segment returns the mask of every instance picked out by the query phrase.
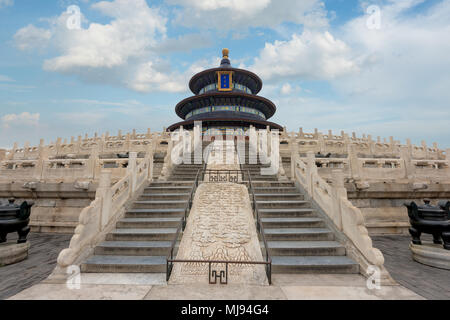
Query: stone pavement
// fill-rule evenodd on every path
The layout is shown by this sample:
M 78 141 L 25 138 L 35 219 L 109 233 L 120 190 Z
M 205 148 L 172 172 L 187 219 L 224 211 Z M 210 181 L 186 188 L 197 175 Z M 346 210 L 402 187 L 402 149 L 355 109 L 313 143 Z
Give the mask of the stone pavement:
M 390 235 L 392 236 L 372 236 L 373 246 L 381 250 L 385 258 L 385 266 L 393 279 L 403 286 L 428 299 L 450 299 L 450 270 L 441 269 L 421 264 L 413 260 L 409 246 L 411 240 L 411 236 Z M 432 241 L 431 235 L 422 235 L 422 240 Z
M 40 282 L 48 277 L 56 265 L 56 260 L 61 250 L 68 247 L 72 235 L 55 234 L 29 233 L 28 240 L 31 245 L 29 250 L 29 254 L 28 258 L 16 264 L 0 267 L 0 301 L 14 295 Z M 8 242 L 17 242 L 17 234 L 8 234 Z
M 322 299 L 357 300 L 362 299 L 371 300 L 390 299 L 394 300 L 405 299 L 424 299 L 411 291 L 399 285 L 391 286 L 382 286 L 380 290 L 367 290 L 365 278 L 360 275 L 351 274 L 335 275 L 280 275 L 273 275 L 273 286 L 241 285 L 234 284 L 224 285 L 166 285 L 165 280 L 165 274 L 82 274 L 80 289 L 70 289 L 64 284 L 48 283 L 51 281 L 44 281 L 39 284 L 25 290 L 10 298 L 16 300 L 49 299 L 79 300 L 118 299 L 179 300 L 185 299 L 200 300 L 268 300 L 281 299 L 295 300 Z
M 80 290 L 69 290 L 66 285 L 45 280 L 54 268 L 59 251 L 68 246 L 71 235 L 41 234 L 36 233 L 29 236 L 31 243 L 29 258 L 17 264 L 0 268 L 0 299 L 78 299 L 211 299 L 215 300 L 226 299 L 401 299 L 450 299 L 450 271 L 426 266 L 413 261 L 408 247 L 410 240 L 410 236 L 383 236 L 373 237 L 374 245 L 382 251 L 386 260 L 385 265 L 391 275 L 400 285 L 394 286 L 382 286 L 381 290 L 367 290 L 364 277 L 352 274 L 334 275 L 273 275 L 273 286 L 230 285 L 225 286 L 215 285 L 166 285 L 165 274 L 82 274 Z M 12 234 L 9 240 L 13 240 Z M 424 239 L 428 239 L 425 234 Z

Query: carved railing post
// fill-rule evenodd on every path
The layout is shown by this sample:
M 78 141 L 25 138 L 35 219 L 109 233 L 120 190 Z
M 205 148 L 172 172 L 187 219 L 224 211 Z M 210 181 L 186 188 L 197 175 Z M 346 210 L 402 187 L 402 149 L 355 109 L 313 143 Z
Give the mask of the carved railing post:
M 28 159 L 29 154 L 30 142 L 28 141 L 26 141 L 24 145 L 23 159 Z
M 15 156 L 16 152 L 16 151 L 18 148 L 18 144 L 19 143 L 15 142 L 11 151 L 11 152 L 8 157 L 8 160 L 13 160 Z
M 345 187 L 344 180 L 344 174 L 342 170 L 333 170 L 332 172 L 333 192 L 332 196 L 333 202 L 333 214 L 335 218 L 334 221 L 338 229 L 342 231 L 342 219 L 341 198 L 347 199 L 347 191 Z
M 373 140 L 371 135 L 368 135 L 368 142 L 369 152 L 370 154 L 374 154 L 375 152 L 375 142 Z
M 405 178 L 410 179 L 414 176 L 415 170 L 411 160 L 411 156 L 410 149 L 406 146 L 401 146 L 400 149 L 400 155 L 401 161 L 403 161 L 405 169 Z
M 56 143 L 56 148 L 55 146 L 56 154 L 56 155 L 60 155 L 62 152 L 61 153 L 62 138 L 60 137 L 58 137 Z
M 130 150 L 131 144 L 131 140 L 130 142 L 131 138 L 130 133 L 127 133 L 126 136 L 126 140 L 124 146 L 125 144 L 125 150 Z
M 257 163 L 258 151 L 258 137 L 254 126 L 251 125 L 249 131 L 249 164 L 255 164 Z
M 105 152 L 106 146 L 106 138 L 105 134 L 102 134 L 99 140 L 98 145 L 99 143 L 98 149 L 100 154 L 103 154 Z
M 86 174 L 85 176 L 95 180 L 96 177 L 97 165 L 99 162 L 99 151 L 98 146 L 93 146 L 91 153 L 87 162 L 86 170 Z M 101 170 L 101 168 L 98 169 Z
M 428 147 L 425 141 L 422 141 L 421 143 L 423 150 L 424 153 L 423 154 L 424 158 L 426 159 L 430 158 L 428 156 Z
M 112 202 L 111 183 L 111 176 L 112 172 L 109 170 L 102 170 L 100 174 L 99 185 L 96 191 L 96 198 L 102 198 L 101 212 L 101 216 L 100 231 L 106 226 L 109 221 L 109 217 L 111 209 Z
M 319 150 L 322 154 L 325 153 L 325 145 L 324 138 L 322 133 L 318 133 L 318 140 Z
M 356 150 L 355 145 L 354 145 L 350 143 L 348 146 L 348 157 L 351 171 L 351 175 L 353 179 L 357 179 L 361 178 L 360 166 Z
M 168 143 L 167 152 L 166 157 L 164 163 L 165 161 L 165 167 L 167 164 L 167 170 L 171 170 L 170 169 L 172 166 L 172 153 L 174 146 L 174 141 L 172 140 L 172 136 L 171 136 Z M 176 134 L 175 132 L 174 136 Z
M 153 181 L 153 175 L 154 161 L 154 157 L 155 143 L 152 139 L 152 141 L 149 146 L 148 153 L 146 156 L 148 163 L 148 169 L 147 180 L 149 181 Z
M 194 150 L 193 148 L 194 156 L 194 164 L 201 164 L 202 162 L 203 153 L 202 146 L 202 134 L 200 125 L 198 123 L 194 125 L 193 134 L 193 140 Z
M 291 138 L 289 143 L 291 154 L 291 180 L 295 181 L 296 177 L 295 178 L 296 163 L 299 153 L 298 143 L 297 143 L 295 138 Z
M 299 133 L 298 137 L 301 139 L 305 138 L 304 137 L 304 132 L 302 127 L 299 128 Z
M 45 162 L 49 159 L 48 151 L 47 147 L 45 147 L 44 143 L 44 139 L 41 139 L 40 142 L 38 149 L 38 158 L 39 156 L 37 163 L 35 167 L 34 178 L 40 180 L 45 180 L 44 173 Z
M 137 161 L 137 152 L 130 152 L 129 155 L 129 159 L 127 169 L 130 173 L 131 179 L 131 185 L 130 192 L 133 193 L 136 191 L 137 171 L 136 173 Z
M 314 194 L 313 189 L 314 188 L 313 183 L 313 175 L 318 173 L 317 172 L 317 167 L 315 161 L 315 153 L 312 151 L 308 151 L 307 154 L 307 162 L 306 175 L 308 191 L 312 198 L 314 198 Z

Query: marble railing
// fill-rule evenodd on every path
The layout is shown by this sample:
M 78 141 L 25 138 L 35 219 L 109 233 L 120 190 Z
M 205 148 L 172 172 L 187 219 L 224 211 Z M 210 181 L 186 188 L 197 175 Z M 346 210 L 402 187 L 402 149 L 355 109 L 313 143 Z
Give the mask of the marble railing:
M 450 181 L 450 161 L 446 160 L 418 160 L 391 158 L 362 158 L 351 157 L 347 158 L 315 158 L 318 172 L 323 179 L 330 180 L 332 176 L 332 171 L 337 169 L 342 170 L 345 178 L 349 179 L 373 181 L 388 181 L 402 179 L 423 180 L 446 181 Z M 306 157 L 299 157 L 306 162 Z
M 30 181 L 53 182 L 57 181 L 62 182 L 73 182 L 77 180 L 91 180 L 89 181 L 99 180 L 102 169 L 110 169 L 112 180 L 116 181 L 126 175 L 129 162 L 128 158 L 99 159 L 92 157 L 88 159 L 63 159 L 41 160 L 8 160 L 0 162 L 0 182 L 24 181 L 28 182 Z M 143 160 L 143 158 L 137 158 L 138 166 Z
M 293 152 L 291 160 L 291 170 L 293 173 L 292 177 L 307 193 L 308 197 L 320 207 L 321 211 L 325 213 L 333 224 L 335 228 L 344 234 L 349 240 L 354 250 L 354 257 L 359 263 L 363 274 L 367 275 L 369 266 L 377 266 L 386 275 L 387 273 L 384 268 L 384 258 L 381 252 L 372 246 L 372 241 L 364 224 L 364 219 L 360 209 L 352 205 L 348 199 L 346 190 L 344 186 L 344 175 L 342 170 L 333 170 L 332 184 L 327 183 L 320 175 L 317 169 L 315 156 L 313 152 L 309 152 L 306 161 L 300 158 L 297 153 Z
M 94 153 L 99 154 L 137 152 L 145 152 L 152 143 L 155 145 L 155 152 L 163 151 L 167 148 L 167 144 L 171 136 L 167 133 L 158 133 L 136 134 L 135 132 L 132 134 L 113 136 L 105 135 L 89 138 L 85 137 L 84 140 L 80 135 L 76 141 L 72 136 L 70 142 L 60 139 L 45 146 L 43 138 L 38 146 L 30 146 L 28 142 L 20 149 L 16 142 L 11 150 L 3 150 L 3 154 L 0 157 L 1 160 L 28 160 L 39 159 L 44 152 L 49 158 L 68 155 L 90 155 Z
M 79 217 L 79 222 L 71 241 L 69 247 L 61 251 L 57 260 L 57 266 L 54 273 L 64 273 L 68 266 L 80 264 L 82 260 L 91 254 L 93 249 L 105 238 L 107 233 L 114 228 L 115 224 L 123 215 L 125 211 L 125 205 L 134 197 L 136 193 L 144 184 L 152 179 L 152 170 L 153 154 L 151 153 L 138 165 L 136 161 L 137 153 L 130 153 L 130 157 L 126 175 L 115 184 L 111 185 L 111 170 L 101 170 L 99 186 L 96 191 L 96 195 L 95 200 L 90 203 L 90 205 L 83 209 Z
M 354 146 L 356 152 L 360 154 L 378 156 L 386 156 L 394 158 L 400 156 L 402 147 L 407 147 L 412 159 L 424 159 L 443 160 L 449 156 L 450 149 L 444 150 L 439 148 L 435 142 L 431 148 L 424 142 L 419 146 L 412 144 L 409 138 L 404 145 L 392 137 L 383 140 L 379 137 L 374 141 L 371 135 L 363 135 L 363 137 L 356 137 L 355 132 L 350 136 L 344 132 L 339 135 L 333 135 L 330 129 L 327 135 L 320 132 L 316 129 L 314 133 L 304 133 L 300 127 L 300 132 L 287 132 L 283 131 L 280 136 L 281 140 L 287 142 L 293 139 L 297 145 L 300 153 L 305 153 L 309 151 L 325 154 L 329 153 L 336 154 L 346 154 L 350 146 Z M 281 151 L 287 151 L 292 147 L 285 145 L 280 147 Z

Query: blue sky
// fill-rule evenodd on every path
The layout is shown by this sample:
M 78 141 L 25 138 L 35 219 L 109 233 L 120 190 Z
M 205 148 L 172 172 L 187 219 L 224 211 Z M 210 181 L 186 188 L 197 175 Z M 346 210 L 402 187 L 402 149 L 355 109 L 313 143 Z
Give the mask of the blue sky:
M 315 129 L 363 133 L 405 141 L 406 137 L 419 144 L 424 139 L 429 145 L 437 141 L 442 148 L 450 147 L 450 123 L 449 119 L 450 81 L 450 0 L 378 0 L 370 1 L 348 0 L 255 0 L 251 1 L 187 0 L 150 1 L 135 0 L 94 1 L 90 0 L 0 0 L 0 147 L 10 147 L 16 141 L 22 144 L 27 140 L 36 145 L 41 137 L 47 141 L 94 133 L 152 129 L 158 131 L 179 120 L 174 113 L 176 103 L 191 94 L 187 86 L 190 77 L 198 71 L 218 65 L 222 48 L 228 47 L 233 66 L 250 69 L 260 75 L 265 84 L 260 94 L 276 102 L 278 112 L 271 120 L 295 131 L 302 126 L 307 132 Z M 71 5 L 78 5 L 81 11 L 81 29 L 69 29 L 66 22 L 73 17 L 65 11 Z M 366 9 L 373 4 L 380 14 L 380 20 Z

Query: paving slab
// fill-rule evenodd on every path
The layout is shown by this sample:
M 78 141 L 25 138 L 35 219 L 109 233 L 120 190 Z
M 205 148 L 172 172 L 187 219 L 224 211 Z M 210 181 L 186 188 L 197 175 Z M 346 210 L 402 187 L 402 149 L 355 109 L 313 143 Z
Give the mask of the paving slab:
M 138 286 L 147 285 L 151 286 L 156 285 L 166 285 L 166 273 L 81 273 L 81 284 L 95 284 L 122 285 L 136 285 Z
M 423 300 L 424 298 L 407 289 L 400 286 L 383 286 L 379 289 L 373 289 L 371 290 L 365 287 L 341 286 L 282 286 L 281 289 L 289 300 L 412 300 Z
M 411 237 L 402 235 L 389 235 L 385 236 L 373 236 L 372 238 L 374 247 L 380 249 L 385 258 L 385 266 L 393 279 L 403 286 L 428 299 L 437 300 L 450 300 L 450 270 L 441 269 L 421 264 L 413 260 L 409 245 L 411 241 Z M 432 236 L 425 234 L 421 236 L 423 241 L 432 241 Z
M 81 285 L 79 289 L 69 289 L 67 285 L 63 284 L 51 284 L 41 283 L 25 290 L 8 299 L 11 300 L 142 300 L 151 288 L 151 286 L 133 285 L 101 285 L 97 284 Z
M 62 234 L 55 234 L 33 233 L 28 234 L 28 241 L 30 244 L 29 254 L 27 259 L 11 265 L 0 267 L 0 300 L 5 299 L 18 293 L 25 289 L 30 287 L 40 282 L 48 277 L 55 267 L 58 255 L 61 250 L 68 247 L 72 235 Z M 17 234 L 8 234 L 8 241 L 13 243 L 17 241 Z
M 258 286 L 236 285 L 201 285 L 192 284 L 188 285 L 153 286 L 152 288 L 145 298 L 147 300 L 183 300 L 187 299 L 192 300 L 286 300 L 286 297 L 280 287 L 274 286 Z

